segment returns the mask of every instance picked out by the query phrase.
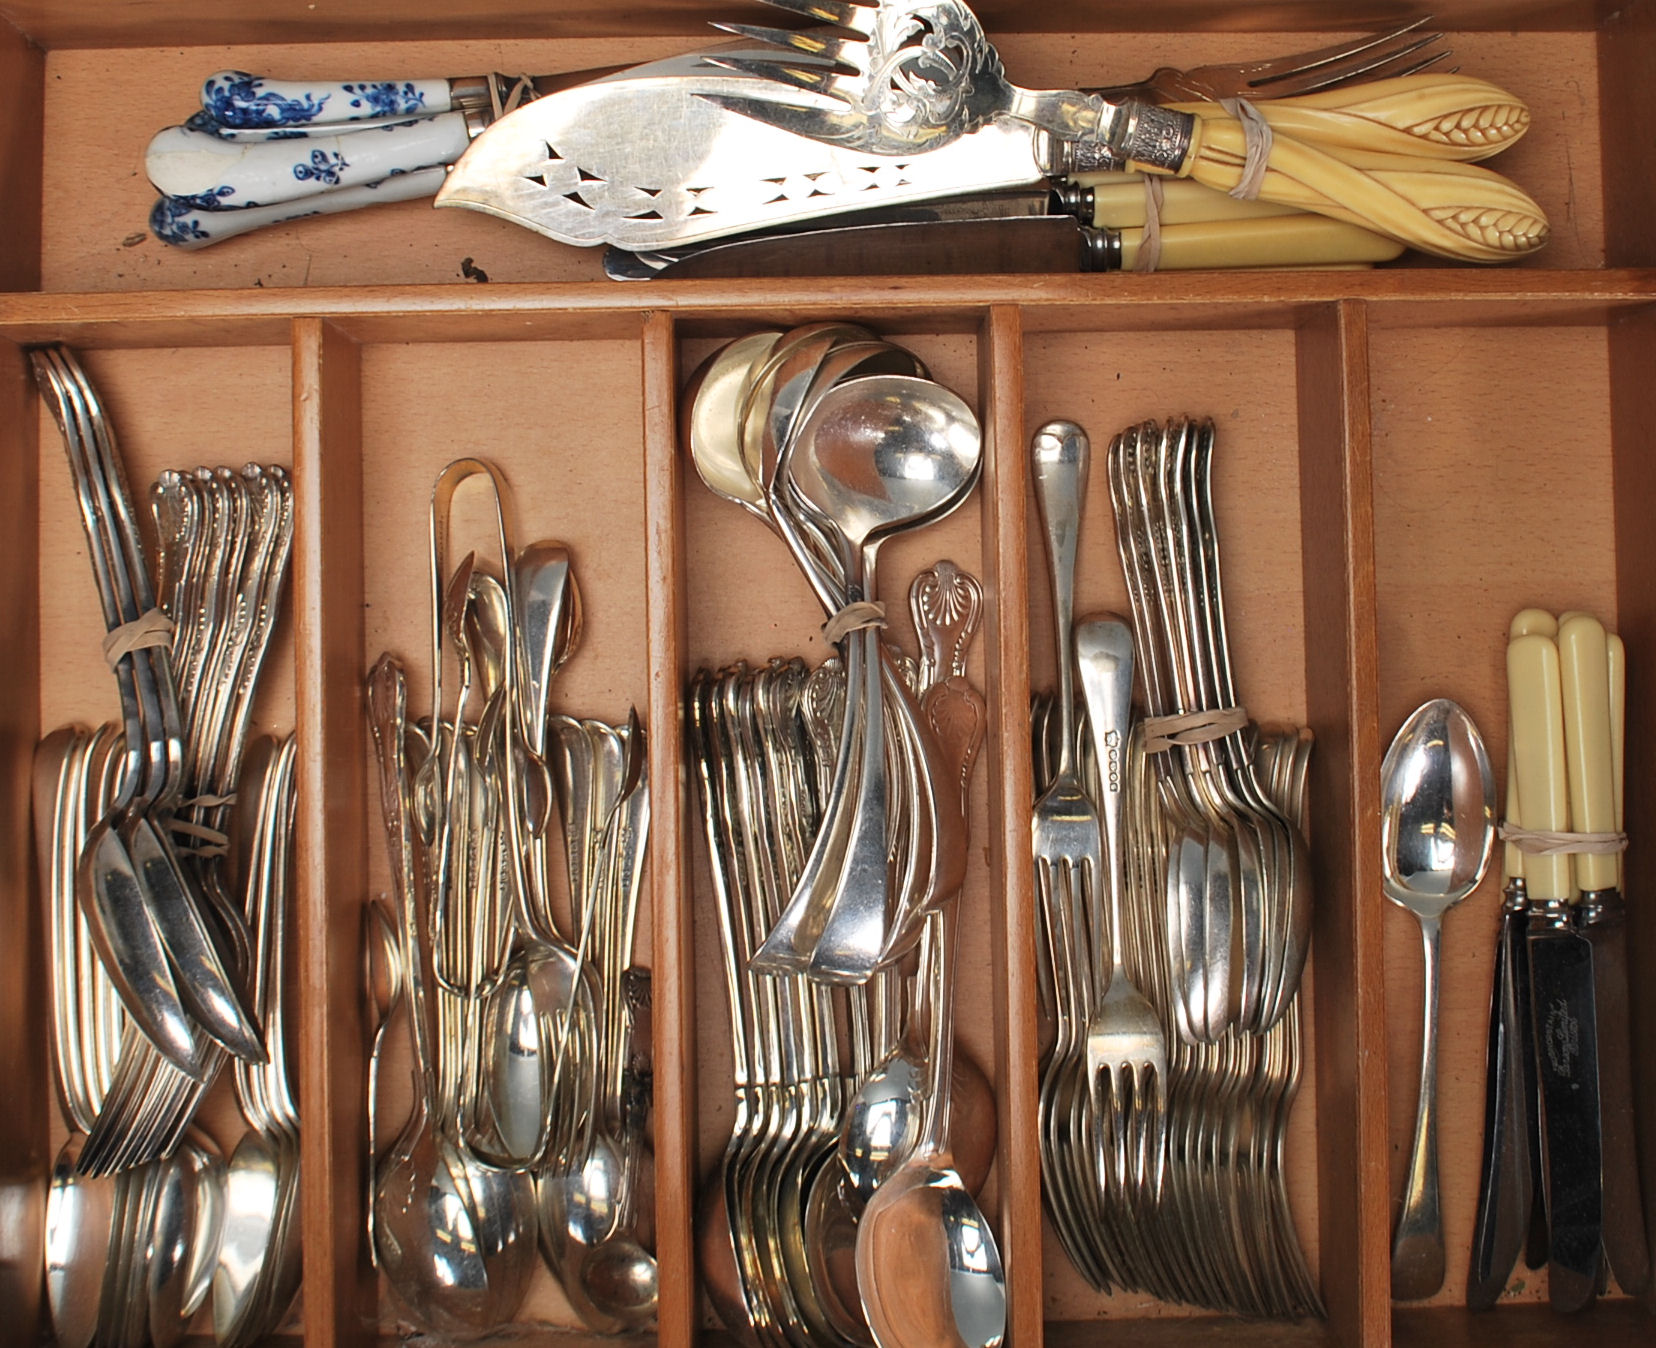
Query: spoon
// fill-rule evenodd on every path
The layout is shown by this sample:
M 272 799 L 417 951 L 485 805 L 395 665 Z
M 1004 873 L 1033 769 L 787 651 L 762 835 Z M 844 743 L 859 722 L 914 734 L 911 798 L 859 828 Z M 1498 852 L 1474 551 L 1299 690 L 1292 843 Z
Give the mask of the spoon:
M 692 460 L 704 484 L 717 496 L 770 523 L 763 492 L 742 455 L 739 430 L 741 410 L 756 371 L 769 357 L 783 333 L 764 331 L 746 335 L 722 346 L 690 376 L 683 399 L 682 423 L 686 428 Z
M 958 506 L 974 487 L 981 464 L 981 434 L 975 414 L 957 395 L 929 380 L 899 375 L 872 375 L 841 382 L 825 392 L 789 441 L 777 472 L 837 541 L 847 581 L 844 594 L 849 604 L 875 594 L 875 559 L 880 542 L 895 533 L 933 521 Z M 887 913 L 886 775 L 881 657 L 878 629 L 870 625 L 846 638 L 847 709 L 831 792 L 818 834 L 787 909 L 755 957 L 755 967 L 767 972 L 795 971 L 807 967 L 822 982 L 864 982 L 885 949 Z
M 77 1174 L 77 1163 L 85 1137 L 72 1133 L 54 1161 L 47 1197 L 45 1229 L 46 1286 L 55 1340 L 66 1348 L 89 1348 L 97 1331 L 102 1288 L 116 1222 L 117 1176 L 88 1177 Z
M 877 1190 L 862 1216 L 856 1244 L 857 1280 L 869 1326 L 880 1348 L 995 1348 L 1004 1341 L 1006 1325 L 1006 1280 L 994 1233 L 962 1181 L 948 1149 L 949 1081 L 953 1051 L 952 1018 L 952 958 L 959 905 L 952 903 L 930 913 L 922 942 L 922 976 L 933 1038 L 930 1087 L 924 1132 L 909 1159 Z
M 1416 709 L 1401 727 L 1384 757 L 1381 786 L 1381 833 L 1385 897 L 1414 913 L 1421 926 L 1425 953 L 1424 1034 L 1418 1108 L 1404 1206 L 1394 1236 L 1391 1278 L 1393 1299 L 1416 1300 L 1433 1295 L 1443 1284 L 1445 1260 L 1439 1200 L 1435 1097 L 1440 944 L 1442 915 L 1478 887 L 1488 865 L 1494 838 L 1495 790 L 1491 766 L 1480 734 L 1465 710 L 1451 700 L 1435 699 Z

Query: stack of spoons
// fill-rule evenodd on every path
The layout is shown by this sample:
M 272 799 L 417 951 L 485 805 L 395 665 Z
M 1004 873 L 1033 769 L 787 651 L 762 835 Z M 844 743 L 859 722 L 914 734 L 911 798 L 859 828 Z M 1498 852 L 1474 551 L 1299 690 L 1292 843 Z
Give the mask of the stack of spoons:
M 509 488 L 494 465 L 470 457 L 450 463 L 437 478 L 431 502 L 432 715 L 411 724 L 402 663 L 384 655 L 369 676 L 369 696 L 394 890 L 381 1028 L 370 1065 L 370 1128 L 377 1124 L 380 1060 L 392 1016 L 405 1010 L 413 1049 L 413 1109 L 376 1166 L 370 1237 L 377 1264 L 418 1324 L 443 1333 L 476 1333 L 510 1322 L 527 1292 L 539 1246 L 583 1322 L 606 1333 L 642 1326 L 655 1316 L 655 1259 L 645 1245 L 648 1154 L 642 1142 L 648 1103 L 638 1049 L 647 975 L 631 967 L 649 815 L 645 733 L 635 714 L 620 726 L 552 712 L 551 685 L 580 642 L 583 609 L 568 548 L 550 540 L 515 548 L 507 526 Z M 483 487 L 493 537 L 451 562 L 451 521 L 457 494 Z M 555 876 L 554 849 L 561 842 L 568 888 Z

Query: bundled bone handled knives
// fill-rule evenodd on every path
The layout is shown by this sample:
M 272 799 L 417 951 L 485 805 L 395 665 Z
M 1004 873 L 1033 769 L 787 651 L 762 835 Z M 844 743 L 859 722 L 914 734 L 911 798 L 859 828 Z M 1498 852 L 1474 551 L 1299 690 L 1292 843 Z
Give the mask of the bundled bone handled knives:
M 1649 1283 L 1649 1259 L 1634 1146 L 1621 876 L 1625 665 L 1622 643 L 1588 613 L 1567 613 L 1560 619 L 1528 609 L 1515 618 L 1507 653 L 1511 738 L 1506 834 L 1508 878 L 1491 1015 L 1482 1184 L 1469 1268 L 1468 1305 L 1478 1310 L 1495 1304 L 1522 1248 L 1533 1265 L 1546 1261 L 1550 1301 L 1557 1310 L 1578 1311 L 1597 1297 L 1607 1271 L 1624 1291 L 1638 1293 Z

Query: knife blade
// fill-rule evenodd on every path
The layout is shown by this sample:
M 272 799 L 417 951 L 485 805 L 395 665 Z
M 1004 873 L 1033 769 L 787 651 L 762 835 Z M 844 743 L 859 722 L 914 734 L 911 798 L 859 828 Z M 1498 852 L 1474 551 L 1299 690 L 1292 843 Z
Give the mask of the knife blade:
M 1603 1184 L 1603 1253 L 1617 1284 L 1630 1295 L 1640 1295 L 1649 1284 L 1649 1251 L 1642 1210 L 1637 1147 L 1634 1135 L 1625 938 L 1625 905 L 1620 886 L 1620 852 L 1578 859 L 1585 873 L 1577 922 L 1593 953 Z M 1603 663 L 1607 701 L 1600 726 L 1606 737 L 1601 745 L 1611 802 L 1592 818 L 1593 831 L 1620 832 L 1622 825 L 1621 744 L 1625 699 L 1624 654 L 1619 639 L 1606 635 L 1595 619 L 1584 617 L 1566 623 L 1560 637 L 1562 655 L 1565 643 L 1579 643 L 1586 651 L 1585 677 L 1591 677 Z
M 1540 1102 L 1529 964 L 1526 939 L 1515 942 L 1516 955 L 1511 965 L 1519 1022 L 1519 1050 L 1522 1073 L 1522 1090 L 1531 1199 L 1523 1257 L 1527 1268 L 1535 1271 L 1547 1265 L 1548 1224 Z M 1556 637 L 1558 621 L 1554 614 L 1538 608 L 1528 608 L 1515 615 L 1509 627 L 1509 638 L 1537 631 L 1550 639 Z M 1515 845 L 1511 850 L 1517 872 L 1523 869 L 1523 854 Z M 1522 928 L 1527 934 L 1528 914 L 1528 892 L 1526 888 Z
M 824 276 L 1098 272 L 1133 269 L 1143 250 L 1144 229 L 1097 229 L 1066 215 L 974 219 L 906 220 L 781 232 L 670 250 L 634 253 L 611 247 L 605 255 L 606 274 L 617 280 Z M 1170 225 L 1161 229 L 1157 269 L 1360 265 L 1397 256 L 1401 246 L 1370 232 L 1319 217 L 1299 216 Z
M 1466 1304 L 1470 1310 L 1489 1309 L 1499 1299 L 1524 1244 L 1529 1218 L 1535 1203 L 1529 1153 L 1530 1130 L 1523 1055 L 1530 1040 L 1523 1027 L 1528 1011 L 1527 999 L 1520 1005 L 1518 970 L 1527 970 L 1527 899 L 1521 850 L 1509 840 L 1504 848 L 1504 895 L 1496 947 L 1486 1066 L 1485 1117 L 1480 1191 L 1470 1255 Z M 1522 827 L 1515 757 L 1509 752 L 1504 821 L 1510 826 Z

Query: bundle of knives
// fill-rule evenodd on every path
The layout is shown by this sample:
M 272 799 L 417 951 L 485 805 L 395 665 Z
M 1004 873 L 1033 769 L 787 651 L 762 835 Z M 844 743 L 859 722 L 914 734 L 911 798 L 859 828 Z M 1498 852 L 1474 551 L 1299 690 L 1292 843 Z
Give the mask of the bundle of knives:
M 1469 1270 L 1468 1306 L 1487 1309 L 1500 1297 L 1521 1250 L 1531 1269 L 1547 1264 L 1550 1303 L 1559 1310 L 1579 1310 L 1600 1294 L 1608 1274 L 1628 1294 L 1645 1290 L 1650 1270 L 1634 1139 L 1622 887 L 1623 734 L 1626 672 L 1622 642 L 1591 615 L 1526 609 L 1513 618 L 1507 654 L 1511 744 L 1505 810 L 1505 890 L 1491 1016 L 1482 1181 Z

